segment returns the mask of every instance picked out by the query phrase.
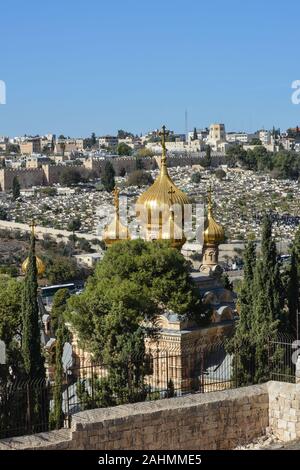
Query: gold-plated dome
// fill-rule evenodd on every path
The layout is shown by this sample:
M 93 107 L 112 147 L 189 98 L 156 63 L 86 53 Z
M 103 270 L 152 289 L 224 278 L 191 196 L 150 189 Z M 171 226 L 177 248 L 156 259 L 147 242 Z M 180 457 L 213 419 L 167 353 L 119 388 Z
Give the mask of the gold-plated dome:
M 187 195 L 179 189 L 176 186 L 168 174 L 166 159 L 166 146 L 165 144 L 168 133 L 164 125 L 160 134 L 162 141 L 162 155 L 161 159 L 160 172 L 154 183 L 144 193 L 140 195 L 136 203 L 136 211 L 142 223 L 146 228 L 148 232 L 152 230 L 157 231 L 157 239 L 171 239 L 167 234 L 171 231 L 162 229 L 163 220 L 168 222 L 169 216 L 170 207 L 181 206 L 180 215 L 181 221 L 175 219 L 175 223 L 183 227 L 184 213 L 184 206 L 191 203 Z M 181 243 L 181 247 L 185 240 L 183 233 L 180 237 Z
M 217 245 L 223 242 L 225 234 L 223 227 L 216 222 L 213 216 L 212 209 L 212 202 L 211 189 L 210 187 L 208 198 L 208 213 L 204 231 L 203 234 L 204 244 L 213 245 Z
M 130 234 L 128 228 L 123 225 L 120 220 L 119 213 L 119 195 L 120 191 L 116 186 L 113 192 L 114 196 L 115 213 L 114 217 L 111 223 L 104 228 L 103 235 L 103 240 L 108 248 L 110 246 L 116 242 L 126 240 L 130 240 Z
M 45 272 L 46 268 L 44 263 L 43 262 L 39 257 L 35 256 L 36 260 L 37 275 L 42 276 Z M 29 261 L 29 257 L 27 257 L 21 266 L 21 271 L 22 269 L 23 274 L 26 274 L 28 267 Z M 30 225 L 31 229 L 31 235 L 34 239 L 35 241 L 35 220 L 33 219 Z
M 39 276 L 42 276 L 45 272 L 45 265 L 42 260 L 38 257 L 36 255 L 36 262 L 37 272 Z M 29 257 L 27 257 L 24 262 L 23 262 L 21 267 L 23 274 L 26 274 L 28 267 L 29 261 Z

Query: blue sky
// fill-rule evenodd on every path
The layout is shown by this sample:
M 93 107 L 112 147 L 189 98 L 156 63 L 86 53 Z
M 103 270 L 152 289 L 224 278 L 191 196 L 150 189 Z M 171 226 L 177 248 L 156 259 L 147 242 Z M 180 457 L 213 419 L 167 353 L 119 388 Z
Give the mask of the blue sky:
M 185 109 L 187 109 L 189 128 L 206 126 L 213 122 L 224 122 L 228 130 L 255 130 L 261 127 L 269 128 L 274 125 L 283 128 L 300 123 L 300 107 L 291 103 L 291 83 L 300 78 L 299 53 L 300 38 L 299 25 L 300 2 L 292 0 L 281 2 L 274 0 L 244 2 L 232 0 L 215 0 L 211 2 L 196 0 L 67 0 L 59 1 L 11 0 L 1 4 L 0 39 L 0 79 L 7 83 L 7 105 L 0 105 L 0 135 L 11 135 L 53 132 L 72 136 L 80 135 L 112 133 L 121 128 L 139 133 L 165 124 L 176 131 L 185 131 Z

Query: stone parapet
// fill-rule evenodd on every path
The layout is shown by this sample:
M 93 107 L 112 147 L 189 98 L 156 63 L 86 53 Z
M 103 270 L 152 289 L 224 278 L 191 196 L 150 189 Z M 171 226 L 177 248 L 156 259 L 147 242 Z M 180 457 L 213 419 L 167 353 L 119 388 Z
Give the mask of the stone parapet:
M 35 435 L 7 439 L 0 441 L 0 449 L 95 449 L 100 450 L 123 449 L 163 450 L 172 449 L 176 450 L 185 449 L 191 450 L 208 449 L 231 449 L 249 442 L 255 438 L 264 434 L 269 422 L 269 398 L 266 384 L 225 391 L 191 395 L 183 397 L 91 410 L 78 413 L 73 416 L 71 430 L 54 431 Z

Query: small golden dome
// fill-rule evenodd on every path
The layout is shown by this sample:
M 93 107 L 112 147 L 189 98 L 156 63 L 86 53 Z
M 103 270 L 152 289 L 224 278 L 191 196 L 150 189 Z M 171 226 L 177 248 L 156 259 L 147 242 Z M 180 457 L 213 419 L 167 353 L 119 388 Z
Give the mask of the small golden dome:
M 223 242 L 225 234 L 223 227 L 216 222 L 213 216 L 212 209 L 212 205 L 211 190 L 210 188 L 208 199 L 208 213 L 204 231 L 203 234 L 204 244 L 213 245 L 217 245 Z
M 178 205 L 181 207 L 181 211 L 182 223 L 184 218 L 184 206 L 191 203 L 187 195 L 179 189 L 176 186 L 168 174 L 166 159 L 166 150 L 165 139 L 168 133 L 164 125 L 160 134 L 162 137 L 162 155 L 161 159 L 160 172 L 154 183 L 142 194 L 138 197 L 136 204 L 136 211 L 142 222 L 146 226 L 148 230 L 157 229 L 154 225 L 158 225 L 161 224 L 161 220 L 168 220 L 170 207 Z M 160 231 L 159 239 L 164 238 Z M 155 220 L 159 220 L 158 224 L 153 222 Z M 145 215 L 142 209 L 146 208 Z
M 119 241 L 130 240 L 130 234 L 128 228 L 123 225 L 120 220 L 119 215 L 119 196 L 120 190 L 116 187 L 113 192 L 114 194 L 114 198 L 115 212 L 114 217 L 111 223 L 104 228 L 103 235 L 102 237 L 107 247 L 112 245 L 114 243 Z
M 39 276 L 42 276 L 45 272 L 45 265 L 42 260 L 38 257 L 36 255 L 36 262 L 37 272 Z M 28 267 L 29 261 L 29 257 L 27 257 L 24 262 L 23 262 L 21 267 L 23 274 L 26 274 Z

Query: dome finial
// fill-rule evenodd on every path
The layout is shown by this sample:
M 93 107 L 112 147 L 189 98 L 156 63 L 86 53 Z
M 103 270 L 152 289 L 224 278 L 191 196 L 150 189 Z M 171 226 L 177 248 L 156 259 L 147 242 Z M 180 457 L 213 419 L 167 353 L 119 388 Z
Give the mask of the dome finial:
M 116 185 L 113 191 L 114 199 L 114 204 L 116 211 L 117 216 L 119 216 L 119 198 L 120 190 Z
M 159 135 L 161 138 L 162 151 L 161 164 L 161 171 L 167 171 L 166 160 L 167 149 L 166 148 L 166 139 L 169 134 L 169 131 L 167 130 L 165 125 L 163 125 L 161 131 L 160 130 Z
M 115 242 L 126 240 L 130 240 L 130 234 L 128 228 L 123 225 L 120 220 L 119 207 L 119 198 L 120 190 L 116 185 L 112 193 L 114 197 L 114 202 L 115 212 L 114 217 L 111 223 L 104 228 L 103 239 L 107 247 L 111 245 Z
M 207 200 L 208 202 L 208 213 L 211 214 L 212 212 L 212 187 L 211 183 L 209 184 Z
M 33 217 L 32 220 L 30 224 L 31 232 L 32 236 L 35 236 L 35 226 L 36 228 L 35 220 Z

